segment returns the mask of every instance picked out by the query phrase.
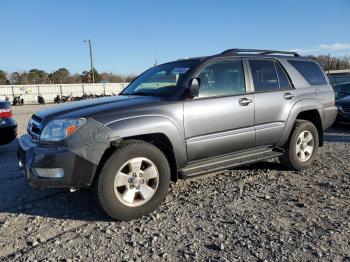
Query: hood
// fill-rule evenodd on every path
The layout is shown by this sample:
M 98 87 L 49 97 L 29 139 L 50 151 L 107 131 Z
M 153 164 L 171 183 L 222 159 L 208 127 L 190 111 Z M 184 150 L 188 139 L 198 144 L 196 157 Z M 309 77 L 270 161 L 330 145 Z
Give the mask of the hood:
M 77 118 L 86 117 L 84 118 L 92 117 L 92 118 L 96 115 L 98 115 L 104 112 L 119 110 L 125 108 L 129 108 L 137 106 L 155 102 L 160 101 L 159 97 L 143 96 L 115 96 L 111 97 L 107 97 L 85 100 L 74 102 L 70 102 L 54 106 L 44 110 L 34 113 L 45 121 L 44 122 L 57 118 Z
M 345 96 L 347 97 L 344 97 L 340 99 L 336 100 L 336 105 L 349 105 L 350 107 L 350 96 Z

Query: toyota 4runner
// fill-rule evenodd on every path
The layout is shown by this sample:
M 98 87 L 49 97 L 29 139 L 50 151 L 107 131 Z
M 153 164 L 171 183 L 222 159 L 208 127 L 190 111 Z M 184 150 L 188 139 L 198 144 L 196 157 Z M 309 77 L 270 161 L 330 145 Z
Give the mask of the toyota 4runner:
M 324 72 L 316 62 L 292 52 L 242 49 L 231 49 L 213 56 L 183 59 L 152 67 L 129 84 L 118 96 L 77 102 L 54 107 L 35 113 L 28 123 L 27 133 L 18 140 L 19 163 L 31 184 L 38 188 L 69 188 L 73 191 L 80 188 L 92 187 L 103 210 L 110 216 L 119 220 L 133 219 L 153 211 L 165 200 L 171 181 L 176 182 L 178 178 L 185 178 L 277 157 L 289 169 L 300 170 L 310 167 L 317 158 L 318 150 L 323 144 L 323 130 L 333 123 L 338 112 L 334 104 L 334 92 Z

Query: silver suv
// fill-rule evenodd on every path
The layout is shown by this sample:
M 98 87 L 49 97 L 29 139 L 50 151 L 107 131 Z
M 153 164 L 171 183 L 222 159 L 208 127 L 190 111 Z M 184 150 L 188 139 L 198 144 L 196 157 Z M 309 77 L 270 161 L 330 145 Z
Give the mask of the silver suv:
M 261 50 L 231 49 L 213 56 L 183 59 L 150 68 L 131 83 L 117 96 L 70 103 L 40 111 L 33 115 L 28 125 L 28 134 L 19 138 L 19 162 L 31 185 L 40 188 L 69 188 L 73 191 L 80 188 L 92 187 L 104 211 L 113 218 L 121 220 L 133 219 L 155 210 L 165 198 L 171 181 L 176 182 L 178 178 L 184 178 L 277 157 L 289 169 L 299 170 L 310 167 L 317 158 L 318 148 L 323 145 L 323 130 L 333 124 L 338 111 L 334 104 L 334 92 L 324 72 L 316 62 L 292 52 Z

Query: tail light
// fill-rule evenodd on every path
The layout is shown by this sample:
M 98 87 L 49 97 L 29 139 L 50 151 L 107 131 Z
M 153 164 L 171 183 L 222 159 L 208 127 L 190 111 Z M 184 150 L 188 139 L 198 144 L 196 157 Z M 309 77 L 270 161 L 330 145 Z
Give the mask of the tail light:
M 9 109 L 0 109 L 0 118 L 11 118 L 12 116 L 12 110 L 8 108 Z

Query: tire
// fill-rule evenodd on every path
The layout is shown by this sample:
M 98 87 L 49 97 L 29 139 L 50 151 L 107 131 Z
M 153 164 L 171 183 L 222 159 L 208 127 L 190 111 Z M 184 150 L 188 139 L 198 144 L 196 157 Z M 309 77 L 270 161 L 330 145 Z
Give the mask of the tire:
M 151 144 L 143 141 L 131 140 L 122 144 L 107 160 L 102 169 L 97 181 L 95 191 L 100 205 L 106 214 L 117 220 L 129 220 L 138 218 L 155 210 L 164 200 L 169 190 L 171 174 L 169 164 L 166 157 L 158 148 Z
M 7 127 L 5 128 L 1 128 L 0 131 L 0 146 L 3 145 L 7 144 L 11 142 L 16 138 L 17 134 L 17 132 L 15 128 L 11 127 Z
M 280 162 L 284 165 L 290 169 L 298 171 L 311 167 L 316 159 L 318 155 L 319 143 L 319 135 L 317 129 L 313 123 L 309 121 L 305 120 L 297 120 L 295 124 L 291 135 L 286 145 L 286 150 L 284 155 L 280 157 Z M 310 145 L 312 148 L 311 150 Z

